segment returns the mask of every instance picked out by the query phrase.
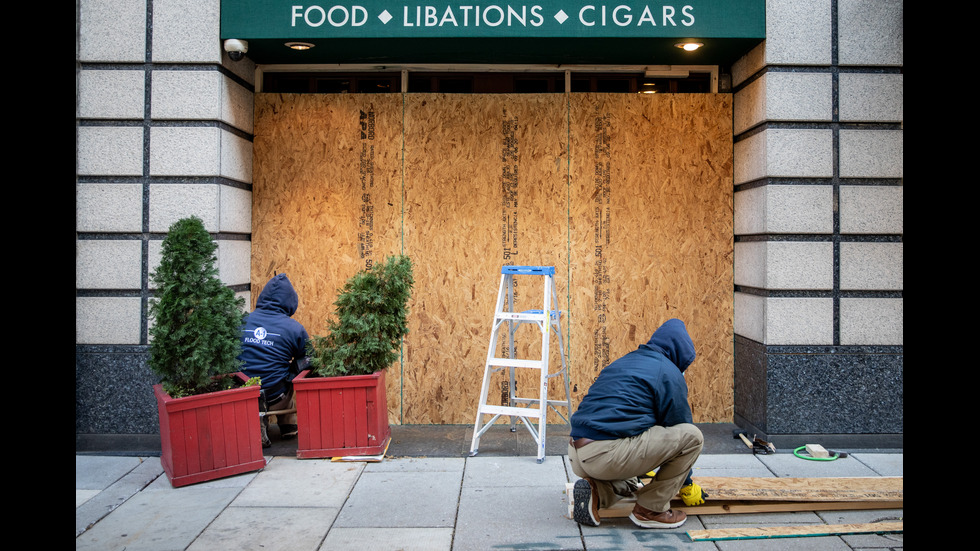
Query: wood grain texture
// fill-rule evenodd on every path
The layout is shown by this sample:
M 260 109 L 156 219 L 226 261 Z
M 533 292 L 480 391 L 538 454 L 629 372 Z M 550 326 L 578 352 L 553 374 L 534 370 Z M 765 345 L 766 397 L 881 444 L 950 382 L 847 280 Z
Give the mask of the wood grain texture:
M 388 372 L 389 418 L 395 423 L 473 423 L 490 334 L 493 308 L 502 264 L 556 266 L 558 305 L 563 311 L 575 405 L 605 364 L 645 342 L 657 327 L 672 316 L 686 321 L 699 357 L 686 374 L 696 422 L 729 422 L 733 416 L 733 268 L 731 95 L 665 95 L 577 94 L 565 95 L 318 95 L 256 94 L 253 173 L 252 300 L 272 274 L 287 272 L 302 300 L 296 316 L 312 334 L 323 333 L 337 292 L 347 278 L 370 261 L 403 251 L 414 260 L 416 283 L 403 362 Z M 518 358 L 540 356 L 540 338 L 529 324 L 517 333 Z M 518 281 L 518 309 L 541 308 L 541 283 Z M 518 395 L 536 395 L 537 379 L 530 372 L 518 375 Z M 556 377 L 549 388 L 550 398 L 561 399 L 564 394 Z M 561 363 L 553 337 L 550 362 L 554 369 Z
M 782 538 L 832 536 L 862 534 L 874 534 L 904 532 L 904 525 L 903 521 L 892 522 L 858 523 L 847 524 L 790 526 L 773 526 L 699 530 L 689 531 L 688 534 L 692 541 L 711 541 Z
M 730 95 L 660 95 L 576 94 L 571 96 L 571 156 L 570 215 L 572 311 L 571 341 L 577 404 L 604 365 L 646 342 L 659 325 L 672 317 L 684 320 L 695 344 L 698 357 L 686 373 L 695 422 L 729 421 L 733 415 L 733 225 Z
M 727 499 L 781 501 L 890 501 L 903 500 L 903 477 L 865 477 L 781 478 L 725 477 L 694 477 L 695 482 L 713 499 Z

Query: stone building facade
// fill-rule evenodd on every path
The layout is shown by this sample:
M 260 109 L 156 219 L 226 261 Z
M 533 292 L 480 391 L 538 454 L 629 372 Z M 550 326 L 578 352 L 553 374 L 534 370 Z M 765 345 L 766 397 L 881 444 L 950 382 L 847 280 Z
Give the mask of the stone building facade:
M 896 0 L 767 0 L 765 40 L 730 67 L 734 97 L 735 313 L 735 422 L 786 446 L 798 441 L 795 436 L 820 434 L 827 445 L 901 446 L 903 427 L 903 2 Z M 176 219 L 192 214 L 201 217 L 219 244 L 218 259 L 221 279 L 246 298 L 250 292 L 252 101 L 256 88 L 254 63 L 229 60 L 220 40 L 221 0 L 145 0 L 121 3 L 104 0 L 76 0 L 76 448 L 151 449 L 159 443 L 151 374 L 146 366 L 149 282 L 165 231 Z

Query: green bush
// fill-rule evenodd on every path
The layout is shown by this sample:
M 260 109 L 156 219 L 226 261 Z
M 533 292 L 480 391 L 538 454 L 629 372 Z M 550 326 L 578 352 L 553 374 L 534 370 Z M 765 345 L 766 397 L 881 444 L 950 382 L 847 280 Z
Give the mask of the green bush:
M 313 374 L 322 377 L 371 374 L 387 368 L 398 359 L 401 339 L 408 333 L 407 317 L 409 312 L 408 303 L 414 283 L 411 260 L 406 255 L 398 255 L 360 271 L 349 279 L 341 290 L 335 304 L 335 319 L 328 321 L 328 335 L 311 337 L 308 350 Z
M 215 263 L 217 246 L 198 217 L 190 217 L 174 222 L 163 242 L 161 263 L 152 276 L 156 289 L 150 308 L 150 316 L 152 321 L 149 366 L 160 379 L 165 390 L 173 397 L 191 395 L 216 390 L 213 377 L 239 371 L 241 364 L 239 360 L 241 332 L 244 314 L 244 299 L 236 297 L 233 291 L 220 281 Z

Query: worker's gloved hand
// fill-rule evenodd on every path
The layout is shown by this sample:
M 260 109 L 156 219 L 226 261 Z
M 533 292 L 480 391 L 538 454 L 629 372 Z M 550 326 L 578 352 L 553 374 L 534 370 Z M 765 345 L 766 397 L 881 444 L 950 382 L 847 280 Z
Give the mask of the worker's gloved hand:
M 686 506 L 694 506 L 703 504 L 707 495 L 700 486 L 692 481 L 690 484 L 683 486 L 679 492 L 679 495 Z

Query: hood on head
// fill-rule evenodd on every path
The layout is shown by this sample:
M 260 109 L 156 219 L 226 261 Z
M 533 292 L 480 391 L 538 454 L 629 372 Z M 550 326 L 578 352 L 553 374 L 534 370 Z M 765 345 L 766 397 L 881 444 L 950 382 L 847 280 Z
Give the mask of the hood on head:
M 282 312 L 291 317 L 298 308 L 299 297 L 288 278 L 285 274 L 278 274 L 270 279 L 261 292 L 256 303 L 256 308 L 268 309 Z
M 684 322 L 678 319 L 672 319 L 659 326 L 646 345 L 659 350 L 683 372 L 694 360 L 696 355 L 693 342 L 686 329 Z

